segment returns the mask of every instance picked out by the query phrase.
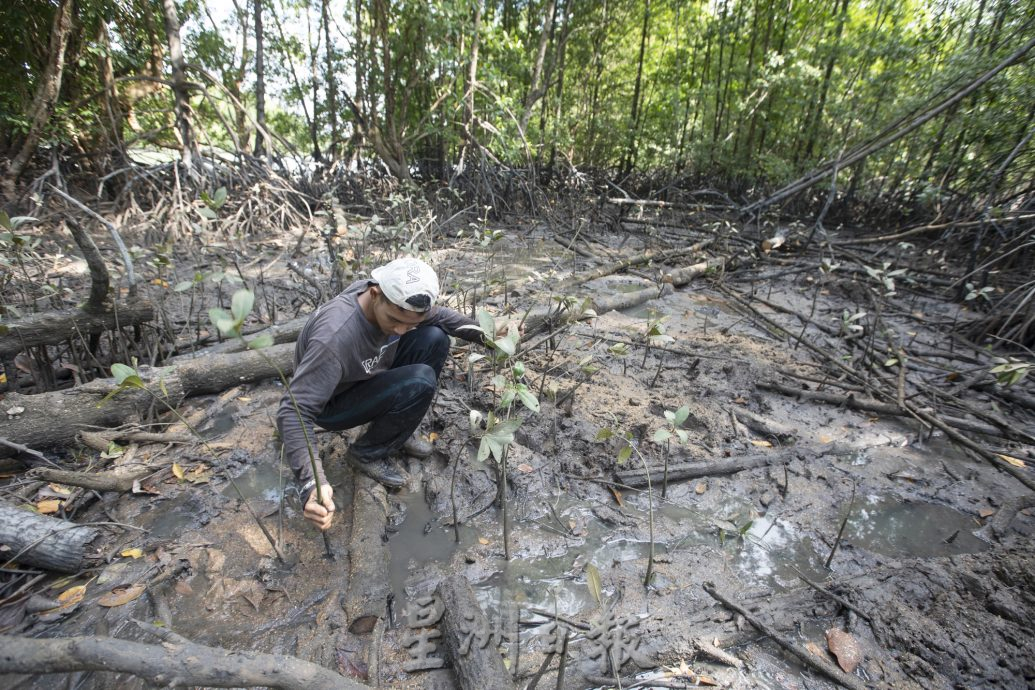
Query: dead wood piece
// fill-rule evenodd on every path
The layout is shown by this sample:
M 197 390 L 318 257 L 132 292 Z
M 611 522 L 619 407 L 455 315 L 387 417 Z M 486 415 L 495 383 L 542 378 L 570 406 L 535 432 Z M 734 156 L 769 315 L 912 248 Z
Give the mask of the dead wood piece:
M 121 304 L 104 311 L 90 312 L 80 309 L 65 310 L 35 314 L 7 324 L 7 330 L 0 338 L 0 359 L 11 357 L 32 346 L 54 344 L 85 334 L 92 334 L 127 326 L 142 324 L 154 320 L 154 307 L 148 302 L 139 302 L 134 304 Z
M 459 687 L 463 690 L 484 690 L 488 688 L 504 690 L 515 687 L 512 680 L 495 645 L 480 643 L 476 631 L 489 629 L 488 622 L 468 581 L 461 574 L 455 574 L 441 581 L 437 589 L 444 611 L 440 626 L 442 637 L 442 645 L 455 673 Z
M 719 270 L 728 262 L 727 258 L 720 257 L 707 260 L 666 273 L 663 278 L 664 282 L 670 282 L 677 287 L 685 285 L 697 278 L 707 274 L 711 271 Z
M 791 641 L 787 640 L 774 629 L 762 622 L 746 609 L 736 604 L 716 589 L 714 583 L 706 582 L 702 585 L 706 592 L 729 609 L 738 613 L 748 622 L 802 662 L 808 666 L 815 669 L 841 685 L 852 690 L 866 690 L 866 684 L 856 677 L 846 673 L 826 659 L 815 655 Z
M 1005 501 L 993 517 L 981 529 L 974 531 L 975 535 L 987 541 L 992 541 L 991 537 L 999 541 L 1006 534 L 1011 523 L 1018 512 L 1025 509 L 1035 507 L 1035 493 L 1015 497 Z
M 571 276 L 555 285 L 554 290 L 560 293 L 589 281 L 607 276 L 629 268 L 651 262 L 662 263 L 696 253 L 714 240 L 708 240 L 696 245 L 678 250 L 666 252 L 649 251 L 639 255 L 603 266 L 590 271 Z
M 136 430 L 129 430 L 112 429 L 101 431 L 83 431 L 78 434 L 78 439 L 84 445 L 100 452 L 108 451 L 112 442 L 120 440 L 135 443 L 189 443 L 195 439 L 188 434 L 166 433 L 149 432 Z
M 64 673 L 87 670 L 131 673 L 158 687 L 183 686 L 239 687 L 262 686 L 298 690 L 326 689 L 357 690 L 368 687 L 310 662 L 293 657 L 252 652 L 238 652 L 187 642 L 166 642 L 156 645 L 111 638 L 85 636 L 53 639 L 25 638 L 3 635 L 0 639 L 0 671 L 7 673 Z
M 798 451 L 786 450 L 760 454 L 755 454 L 726 460 L 670 464 L 668 470 L 668 479 L 669 483 L 703 477 L 728 475 L 751 469 L 772 465 L 780 465 L 788 463 L 798 456 Z M 635 488 L 643 488 L 648 486 L 647 475 L 641 469 L 620 471 L 615 474 L 619 483 Z M 663 480 L 664 470 L 659 467 L 651 470 L 650 476 L 651 484 L 658 484 Z
M 10 559 L 27 566 L 36 567 L 63 573 L 76 573 L 83 570 L 87 546 L 101 534 L 96 528 L 77 525 L 64 520 L 20 509 L 0 500 L 0 542 L 11 548 L 0 562 Z
M 796 439 L 797 429 L 768 418 L 738 406 L 732 406 L 731 410 L 738 420 L 750 429 L 763 436 L 777 439 L 784 443 L 791 443 Z
M 375 481 L 357 473 L 355 477 L 355 485 L 352 509 L 352 528 L 349 544 L 349 582 L 346 594 L 345 606 L 349 632 L 361 634 L 373 631 L 378 620 L 385 619 L 390 591 L 390 579 L 388 575 L 389 553 L 384 539 L 388 513 L 387 493 L 384 487 Z
M 32 476 L 46 481 L 98 491 L 109 491 L 124 492 L 132 490 L 134 482 L 146 476 L 155 472 L 155 467 L 145 467 L 130 471 L 122 469 L 93 473 L 70 471 L 48 468 L 38 468 L 32 471 Z
M 711 644 L 702 638 L 698 638 L 693 641 L 694 646 L 698 652 L 718 662 L 738 669 L 743 668 L 744 662 L 732 654 L 721 649 Z
M 853 395 L 844 396 L 826 392 L 805 390 L 776 383 L 757 383 L 756 387 L 790 396 L 795 396 L 801 399 L 821 401 L 854 409 L 892 416 L 911 416 L 910 411 L 891 403 L 882 403 L 875 400 L 857 397 Z M 1009 429 L 1001 429 L 990 424 L 949 416 L 941 415 L 937 417 L 947 425 L 962 430 L 994 437 L 1016 438 L 1017 434 Z
M 73 389 L 28 396 L 10 393 L 5 400 L 7 408 L 22 407 L 25 411 L 5 421 L 5 436 L 9 442 L 47 448 L 68 445 L 80 430 L 120 426 L 151 409 L 160 413 L 179 406 L 186 397 L 220 392 L 239 384 L 278 376 L 278 369 L 288 375 L 293 369 L 293 344 L 270 347 L 261 353 L 251 351 L 200 357 L 171 366 L 152 369 L 142 366 L 138 371 L 151 393 L 137 389 L 124 390 L 102 403 L 102 399 L 117 387 L 113 379 L 98 379 Z M 0 456 L 13 455 L 11 448 L 0 445 Z

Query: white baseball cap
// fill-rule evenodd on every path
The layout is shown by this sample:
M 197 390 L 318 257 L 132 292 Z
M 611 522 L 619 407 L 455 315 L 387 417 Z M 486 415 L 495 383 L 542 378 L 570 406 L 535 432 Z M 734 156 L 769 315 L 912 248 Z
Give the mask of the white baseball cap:
M 389 301 L 403 309 L 416 312 L 426 312 L 434 305 L 439 293 L 439 284 L 437 274 L 429 265 L 416 258 L 407 257 L 395 260 L 372 271 L 371 276 L 378 284 L 382 292 Z

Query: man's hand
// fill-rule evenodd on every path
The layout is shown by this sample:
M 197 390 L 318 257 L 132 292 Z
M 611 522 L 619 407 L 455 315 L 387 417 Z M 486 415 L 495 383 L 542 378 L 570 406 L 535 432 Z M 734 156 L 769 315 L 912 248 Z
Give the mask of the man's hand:
M 315 488 L 310 494 L 304 506 L 304 517 L 316 526 L 322 531 L 327 530 L 331 525 L 334 515 L 335 507 L 333 501 L 333 490 L 331 486 L 327 484 L 322 484 L 321 489 L 323 503 L 318 502 Z

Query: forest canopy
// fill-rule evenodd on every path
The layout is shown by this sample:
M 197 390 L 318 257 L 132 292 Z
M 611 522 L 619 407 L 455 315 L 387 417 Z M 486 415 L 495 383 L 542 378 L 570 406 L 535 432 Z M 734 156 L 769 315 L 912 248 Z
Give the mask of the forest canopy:
M 1005 0 L 813 0 L 685 2 L 681 0 L 562 0 L 522 1 L 440 0 L 188 0 L 16 0 L 0 8 L 7 34 L 0 42 L 0 149 L 7 151 L 7 192 L 31 167 L 45 169 L 52 155 L 72 162 L 73 170 L 103 177 L 139 152 L 166 149 L 199 157 L 273 153 L 299 162 L 381 169 L 402 180 L 449 180 L 474 165 L 534 167 L 546 178 L 588 171 L 658 174 L 681 185 L 709 186 L 744 200 L 762 196 L 814 169 L 847 161 L 838 181 L 847 198 L 880 199 L 931 212 L 961 200 L 1002 213 L 1032 194 L 1034 67 L 1029 59 L 1035 4 Z M 992 69 L 987 83 L 944 105 Z M 852 154 L 876 143 L 879 148 L 852 162 Z M 912 126 L 888 144 L 881 139 Z M 936 115 L 915 123 L 942 104 Z

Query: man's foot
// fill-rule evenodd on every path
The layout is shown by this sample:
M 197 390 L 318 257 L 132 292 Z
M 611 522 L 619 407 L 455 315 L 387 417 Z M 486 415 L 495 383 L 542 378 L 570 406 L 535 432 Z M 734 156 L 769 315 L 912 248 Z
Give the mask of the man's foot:
M 411 457 L 421 459 L 429 457 L 433 451 L 433 446 L 431 442 L 423 439 L 417 431 L 404 443 L 402 450 L 405 454 Z
M 403 475 L 399 472 L 391 461 L 386 458 L 365 462 L 348 453 L 346 457 L 348 462 L 355 470 L 364 474 L 386 487 L 395 489 L 403 487 L 406 483 Z

